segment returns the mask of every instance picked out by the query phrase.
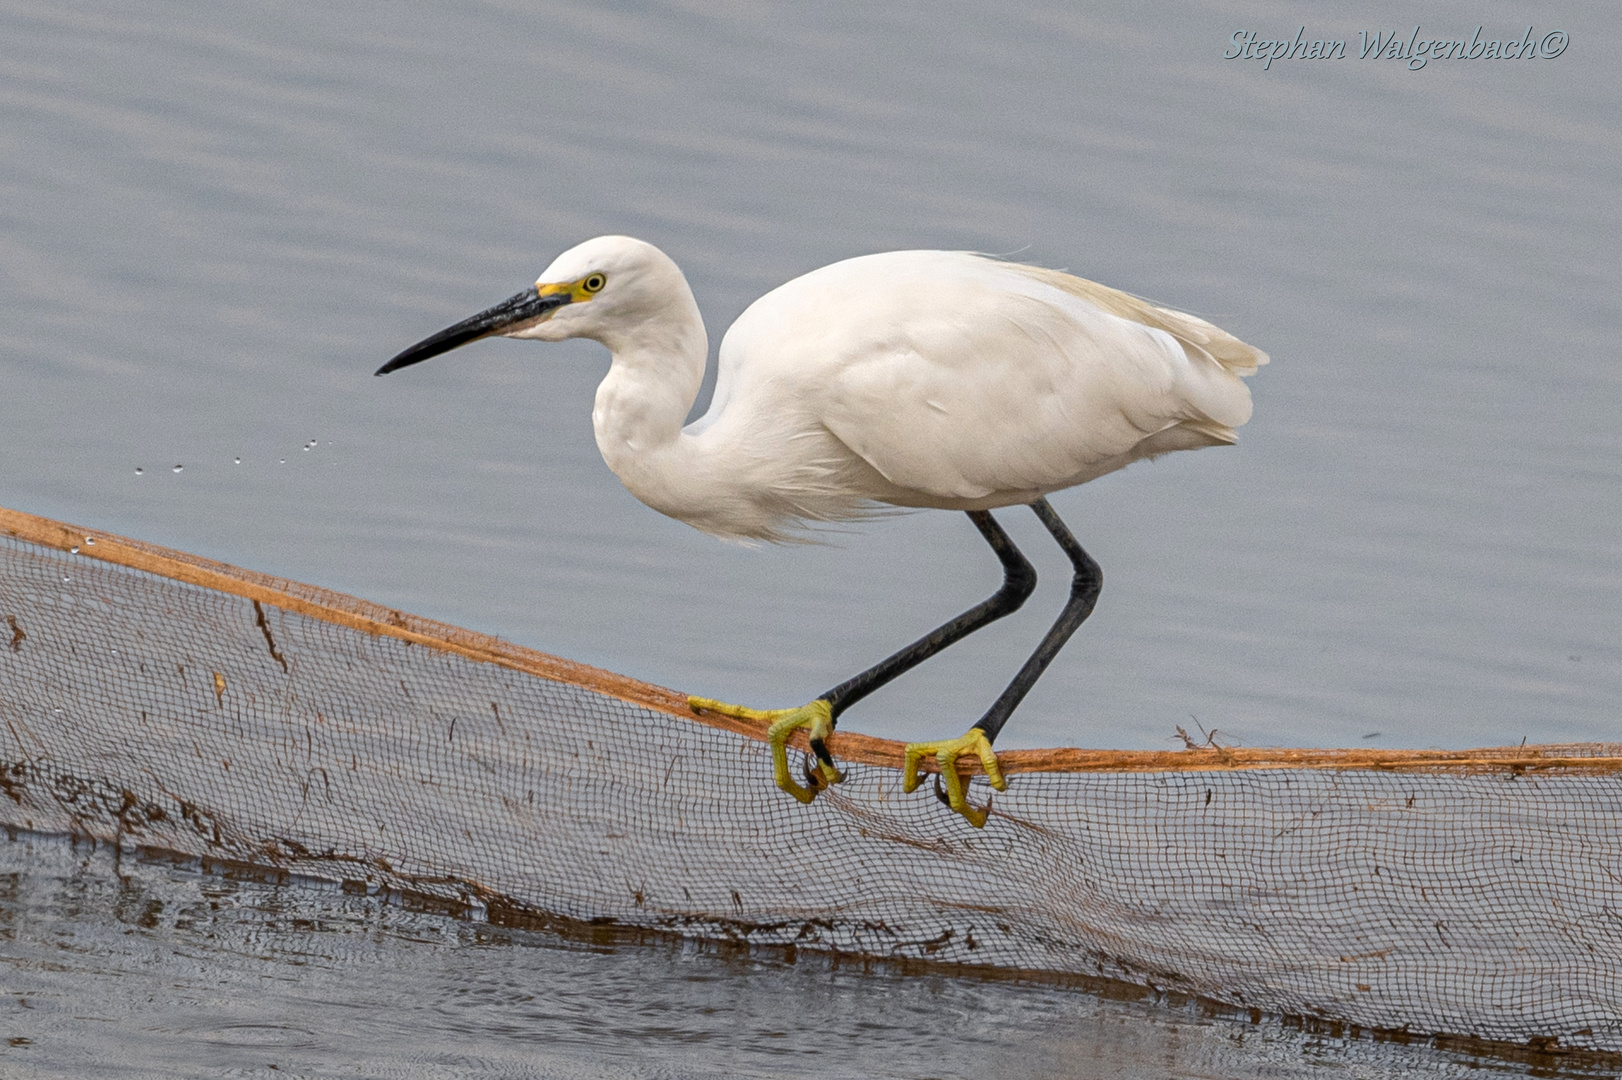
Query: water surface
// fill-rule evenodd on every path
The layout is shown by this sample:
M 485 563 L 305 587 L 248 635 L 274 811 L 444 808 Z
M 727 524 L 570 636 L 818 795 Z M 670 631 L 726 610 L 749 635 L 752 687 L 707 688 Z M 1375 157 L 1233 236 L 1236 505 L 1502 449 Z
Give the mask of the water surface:
M 1007 742 L 1160 748 L 1190 715 L 1244 743 L 1461 745 L 1611 736 L 1621 678 L 1616 350 L 1619 85 L 1607 75 L 1620 21 L 1610 5 L 1494 7 L 1505 27 L 1561 19 L 1574 44 L 1557 60 L 1514 65 L 1245 64 L 1221 59 L 1233 28 L 1293 23 L 1291 7 L 1147 4 L 1087 15 L 1062 4 L 850 7 L 629 5 L 610 10 L 512 3 L 207 9 L 150 0 L 115 8 L 13 2 L 4 5 L 0 380 L 4 502 L 331 586 L 683 689 L 768 705 L 799 702 L 994 588 L 998 568 L 962 515 L 928 512 L 858 529 L 823 549 L 753 550 L 720 544 L 635 503 L 596 456 L 587 415 L 602 348 L 491 341 L 383 381 L 369 373 L 398 348 L 530 281 L 557 251 L 591 234 L 620 230 L 658 242 L 686 267 L 716 340 L 747 301 L 788 277 L 841 257 L 903 245 L 972 248 L 1062 267 L 1210 316 L 1277 357 L 1252 383 L 1258 408 L 1239 445 L 1140 465 L 1055 500 L 1109 578 L 1099 612 L 1008 729 Z M 900 738 L 957 732 L 995 695 L 1060 603 L 1064 563 L 1025 513 L 1005 514 L 1049 581 L 1023 613 L 851 714 L 849 724 Z M 1323 21 L 1322 32 L 1346 36 L 1411 17 L 1405 6 L 1372 4 Z M 1471 5 L 1428 5 L 1427 25 L 1472 29 L 1485 15 Z
M 1083 989 L 909 974 L 813 956 L 753 955 L 694 943 L 596 944 L 409 911 L 307 882 L 283 886 L 225 879 L 73 847 L 63 840 L 0 839 L 0 1072 L 8 1077 L 169 1078 L 196 1076 L 650 1078 L 746 1077 L 1047 1078 L 1082 1076 L 1111 1080 L 1266 1076 L 1278 1080 L 1317 1078 L 1327 1066 L 1341 1076 L 1377 1078 L 1409 1070 L 1445 1079 L 1523 1073 L 1576 1077 L 1605 1073 L 1550 1054 L 1518 1060 L 1304 1030 L 1268 1020 L 1255 1024 L 1190 1003 L 1128 993 L 1101 995 Z

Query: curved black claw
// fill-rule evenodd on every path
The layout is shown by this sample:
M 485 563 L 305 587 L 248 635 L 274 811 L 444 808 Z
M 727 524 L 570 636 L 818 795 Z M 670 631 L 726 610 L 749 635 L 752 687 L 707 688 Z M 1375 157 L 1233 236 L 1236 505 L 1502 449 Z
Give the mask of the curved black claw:
M 806 789 L 814 796 L 831 786 L 821 769 L 816 764 L 816 759 L 811 755 L 803 755 L 802 760 L 802 767 L 803 775 L 806 781 Z M 842 780 L 842 774 L 838 774 Z

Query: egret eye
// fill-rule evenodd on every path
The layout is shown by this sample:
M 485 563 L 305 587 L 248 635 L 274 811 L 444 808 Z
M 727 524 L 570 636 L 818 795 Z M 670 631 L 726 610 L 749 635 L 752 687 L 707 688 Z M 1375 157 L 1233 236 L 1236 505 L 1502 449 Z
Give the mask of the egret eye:
M 583 279 L 581 286 L 585 292 L 594 294 L 600 291 L 606 285 L 606 276 L 600 273 L 595 273 Z

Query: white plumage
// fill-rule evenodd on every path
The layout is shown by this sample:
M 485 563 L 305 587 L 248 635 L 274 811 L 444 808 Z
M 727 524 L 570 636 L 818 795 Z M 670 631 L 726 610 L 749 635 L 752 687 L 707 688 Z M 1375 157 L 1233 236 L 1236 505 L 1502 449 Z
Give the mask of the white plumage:
M 598 390 L 593 424 L 603 457 L 632 493 L 652 507 L 710 533 L 729 538 L 785 539 L 803 522 L 856 518 L 879 504 L 969 510 L 1019 504 L 1164 452 L 1230 443 L 1251 414 L 1251 398 L 1240 376 L 1252 374 L 1267 356 L 1200 318 L 1162 308 L 1071 275 L 962 252 L 904 251 L 847 259 L 792 280 L 760 298 L 741 315 L 722 340 L 714 401 L 704 417 L 683 428 L 704 374 L 708 345 L 697 306 L 679 268 L 656 247 L 627 237 L 601 237 L 564 252 L 540 277 L 537 290 L 604 275 L 602 290 L 531 321 L 494 331 L 544 340 L 589 336 L 610 347 L 613 366 Z

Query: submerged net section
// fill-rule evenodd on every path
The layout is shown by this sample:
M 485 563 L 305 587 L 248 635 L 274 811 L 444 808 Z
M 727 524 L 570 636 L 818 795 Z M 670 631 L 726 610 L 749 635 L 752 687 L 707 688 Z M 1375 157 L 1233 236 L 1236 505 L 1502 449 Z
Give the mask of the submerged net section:
M 928 790 L 900 792 L 900 744 L 842 733 L 832 743 L 849 779 L 804 807 L 774 788 L 764 732 L 744 722 L 693 716 L 681 695 L 340 595 L 8 510 L 0 517 L 0 825 L 342 881 L 352 888 L 405 890 L 480 909 L 900 959 L 1117 978 L 1269 1012 L 1321 1017 L 1364 1027 L 1622 1051 L 1622 745 L 1516 747 L 1466 752 L 1193 750 L 1161 754 L 1034 750 L 1001 755 L 1012 778 L 981 831 L 946 810 Z

